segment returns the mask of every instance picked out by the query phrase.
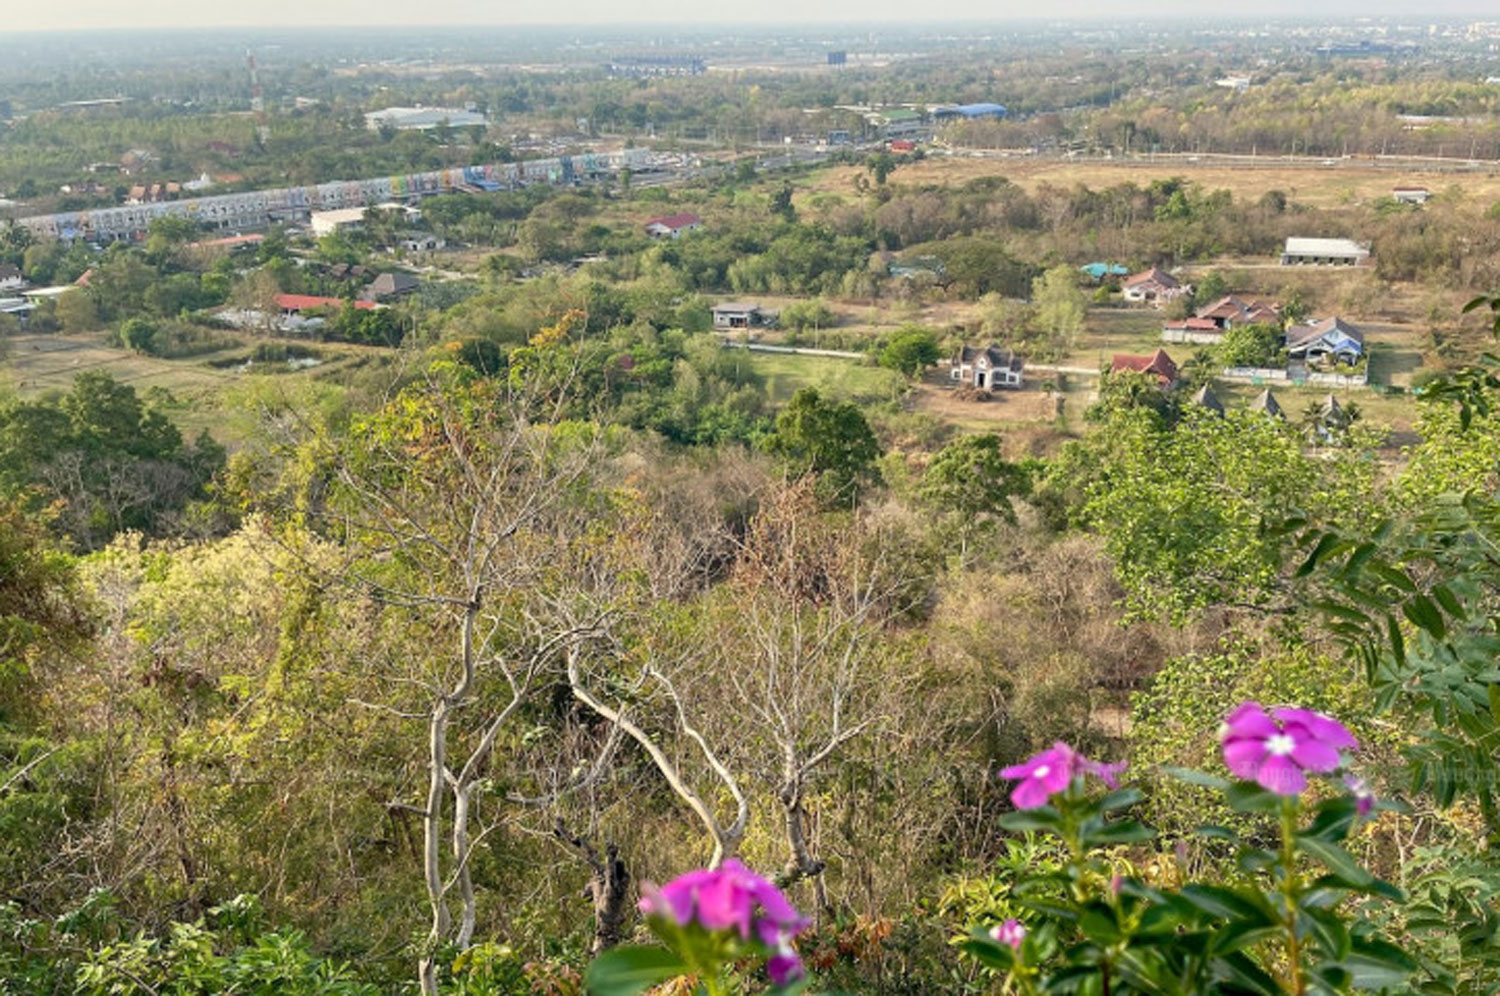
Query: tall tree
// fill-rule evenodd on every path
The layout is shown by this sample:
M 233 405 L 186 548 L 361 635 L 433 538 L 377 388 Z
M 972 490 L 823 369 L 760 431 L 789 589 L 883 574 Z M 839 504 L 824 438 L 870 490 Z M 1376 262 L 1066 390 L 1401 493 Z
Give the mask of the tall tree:
M 1083 327 L 1087 309 L 1087 298 L 1077 282 L 1077 273 L 1070 266 L 1057 266 L 1046 271 L 1033 281 L 1032 294 L 1035 321 L 1059 348 L 1071 348 Z
M 792 476 L 818 475 L 820 493 L 830 500 L 847 504 L 856 501 L 861 488 L 879 479 L 875 462 L 880 453 L 879 444 L 859 408 L 851 402 L 836 402 L 823 399 L 815 388 L 802 388 L 777 417 L 775 431 L 767 442 L 767 448 L 782 459 Z

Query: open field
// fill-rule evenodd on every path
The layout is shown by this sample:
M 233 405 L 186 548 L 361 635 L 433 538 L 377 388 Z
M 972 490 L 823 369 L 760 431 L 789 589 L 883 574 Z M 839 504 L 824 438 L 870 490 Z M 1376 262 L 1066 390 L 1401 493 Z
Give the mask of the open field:
M 1039 381 L 1034 381 L 1019 391 L 996 391 L 988 401 L 960 400 L 946 374 L 946 365 L 940 365 L 914 387 L 909 400 L 912 410 L 928 414 L 967 432 L 994 432 L 1001 429 L 1030 426 L 1040 430 L 1051 430 L 1058 422 L 1056 402 L 1052 393 L 1041 389 Z
M 1069 187 L 1080 183 L 1096 189 L 1128 182 L 1143 186 L 1154 180 L 1182 176 L 1210 189 L 1228 189 L 1238 198 L 1256 199 L 1270 190 L 1280 190 L 1297 201 L 1311 206 L 1329 206 L 1372 201 L 1389 195 L 1394 185 L 1421 185 L 1439 193 L 1455 188 L 1485 207 L 1500 199 L 1500 163 L 1494 171 L 1457 173 L 1418 169 L 1396 170 L 1358 165 L 1357 161 L 1336 161 L 1337 165 L 1253 165 L 1195 164 L 1178 159 L 1155 161 L 1075 161 L 1033 158 L 979 158 L 931 156 L 919 162 L 903 165 L 892 175 L 891 183 L 957 185 L 979 177 L 1002 176 L 1031 192 L 1042 184 Z M 850 194 L 854 177 L 863 167 L 837 166 L 815 175 L 810 188 Z
M 855 360 L 794 354 L 756 353 L 735 349 L 735 356 L 764 378 L 768 395 L 774 404 L 783 404 L 803 387 L 812 387 L 833 397 L 856 400 L 889 399 L 897 396 L 902 380 L 897 373 Z
M 13 386 L 21 396 L 32 396 L 53 391 L 68 391 L 75 375 L 92 370 L 103 370 L 119 381 L 142 391 L 150 387 L 160 387 L 176 393 L 215 387 L 233 380 L 239 375 L 231 370 L 215 369 L 201 356 L 186 360 L 159 359 L 104 345 L 103 336 L 97 333 L 78 334 L 42 333 L 8 337 L 9 354 L 0 364 L 0 369 L 8 373 Z
M 280 340 L 248 339 L 236 346 L 186 358 L 168 359 L 146 356 L 106 345 L 103 333 L 41 333 L 9 336 L 5 341 L 9 351 L 0 363 L 0 384 L 24 398 L 69 391 L 77 374 L 99 369 L 140 392 L 156 387 L 170 392 L 173 402 L 168 406 L 172 418 L 187 437 L 207 428 L 221 443 L 233 444 L 240 436 L 235 413 L 224 399 L 239 387 L 261 380 L 298 384 L 349 368 L 383 351 L 340 343 L 294 343 L 315 350 L 324 360 L 314 367 L 284 371 L 274 366 L 246 364 L 251 348 L 262 343 L 291 344 Z

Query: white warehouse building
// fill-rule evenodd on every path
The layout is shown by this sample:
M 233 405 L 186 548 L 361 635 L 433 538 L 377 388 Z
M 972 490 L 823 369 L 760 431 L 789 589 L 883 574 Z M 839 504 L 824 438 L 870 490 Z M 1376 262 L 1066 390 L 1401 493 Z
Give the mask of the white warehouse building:
M 375 131 L 387 126 L 398 130 L 430 130 L 444 123 L 454 128 L 464 128 L 476 125 L 484 126 L 488 123 L 485 115 L 473 109 L 464 109 L 419 106 L 415 107 L 392 107 L 365 114 L 367 130 Z

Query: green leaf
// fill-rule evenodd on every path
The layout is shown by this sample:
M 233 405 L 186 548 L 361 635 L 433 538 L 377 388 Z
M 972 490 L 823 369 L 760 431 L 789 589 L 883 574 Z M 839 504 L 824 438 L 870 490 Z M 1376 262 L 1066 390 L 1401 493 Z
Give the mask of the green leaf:
M 1098 807 L 1101 812 L 1109 812 L 1129 807 L 1136 804 L 1144 799 L 1144 795 L 1140 790 L 1133 788 L 1125 788 L 1108 793 L 1098 802 Z
M 1017 810 L 1006 814 L 999 819 L 999 824 L 1002 828 L 1018 832 L 1043 830 L 1055 831 L 1061 828 L 1061 815 L 1053 806 L 1043 806 L 1032 809 Z
M 1319 804 L 1314 818 L 1309 826 L 1298 832 L 1298 838 L 1315 837 L 1332 842 L 1338 842 L 1346 837 L 1357 813 L 1357 805 L 1355 800 L 1348 796 L 1339 796 Z
M 1411 621 L 1429 634 L 1435 639 L 1442 640 L 1446 633 L 1446 626 L 1441 612 L 1430 598 L 1424 595 L 1418 594 L 1402 605 L 1403 614 Z
M 1161 769 L 1169 775 L 1183 782 L 1207 787 L 1219 790 L 1227 790 L 1233 783 L 1227 779 L 1211 774 L 1191 769 L 1173 766 L 1165 766 Z
M 1462 605 L 1447 585 L 1437 584 L 1431 588 L 1430 594 L 1447 614 L 1460 620 L 1465 615 Z
M 1108 946 L 1120 940 L 1122 935 L 1113 918 L 1096 909 L 1091 909 L 1084 912 L 1079 920 L 1079 927 L 1085 937 L 1103 946 Z
M 1235 831 L 1227 827 L 1219 825 L 1205 825 L 1195 828 L 1194 834 L 1207 838 L 1223 840 L 1232 843 L 1238 843 L 1239 837 Z
M 1319 861 L 1330 871 L 1336 880 L 1357 889 L 1366 889 L 1375 882 L 1374 876 L 1360 866 L 1350 854 L 1335 843 L 1316 837 L 1304 837 L 1299 835 L 1297 842 L 1299 848 Z
M 969 937 L 959 945 L 962 950 L 974 957 L 988 967 L 1008 972 L 1015 964 L 1016 958 L 1014 950 L 1008 945 L 998 943 L 981 928 L 975 928 Z
M 1200 910 L 1214 916 L 1228 920 L 1246 922 L 1259 926 L 1274 925 L 1274 921 L 1257 905 L 1233 890 L 1220 886 L 1193 883 L 1181 887 L 1180 894 Z
M 1404 669 L 1407 664 L 1405 650 L 1404 639 L 1400 631 L 1399 625 L 1393 615 L 1387 614 L 1387 621 L 1388 634 L 1393 654 L 1398 667 Z
M 1405 572 L 1397 568 L 1381 563 L 1371 564 L 1370 570 L 1384 581 L 1406 594 L 1417 594 L 1418 590 L 1415 584 Z
M 1228 803 L 1236 812 L 1271 812 L 1277 810 L 1283 798 L 1251 782 L 1238 782 L 1231 785 L 1226 794 Z
M 1242 920 L 1230 924 L 1222 929 L 1214 931 L 1212 935 L 1212 949 L 1219 954 L 1228 954 L 1259 942 L 1267 937 L 1276 934 L 1280 928 L 1276 925 L 1257 924 L 1249 921 Z
M 1341 541 L 1336 534 L 1329 532 L 1322 535 L 1313 549 L 1295 573 L 1295 577 L 1305 577 L 1315 570 L 1319 562 L 1339 545 Z
M 1111 845 L 1144 842 L 1155 838 L 1156 831 L 1132 819 L 1105 825 L 1101 828 L 1085 831 L 1082 835 L 1086 845 Z
M 1221 959 L 1219 964 L 1241 988 L 1248 992 L 1264 996 L 1281 996 L 1283 991 L 1274 978 L 1264 971 L 1242 952 L 1234 952 Z
M 1353 943 L 1353 953 L 1341 962 L 1352 974 L 1356 987 L 1373 990 L 1402 988 L 1408 976 L 1418 968 L 1416 962 L 1399 948 L 1387 942 L 1372 938 L 1354 938 Z
M 1338 914 L 1324 909 L 1302 908 L 1298 914 L 1299 932 L 1306 931 L 1316 939 L 1328 959 L 1337 961 L 1348 955 L 1351 949 L 1351 939 L 1347 928 Z
M 585 987 L 590 996 L 634 996 L 657 984 L 687 973 L 690 969 L 680 956 L 666 948 L 642 946 L 620 946 L 599 955 L 589 966 L 584 975 Z

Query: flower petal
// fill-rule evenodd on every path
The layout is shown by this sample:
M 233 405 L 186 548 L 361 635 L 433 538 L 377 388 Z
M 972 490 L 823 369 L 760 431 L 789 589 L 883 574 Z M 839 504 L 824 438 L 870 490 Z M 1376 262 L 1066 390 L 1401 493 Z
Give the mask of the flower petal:
M 1316 739 L 1336 749 L 1358 749 L 1357 739 L 1343 724 L 1333 718 L 1314 711 L 1295 708 L 1279 708 L 1273 711 L 1275 718 L 1286 724 L 1295 724 L 1304 728 Z
M 698 889 L 697 920 L 706 929 L 712 931 L 736 927 L 744 938 L 749 936 L 751 913 L 749 896 L 737 886 L 734 875 L 721 868 L 717 875 Z
M 1340 766 L 1341 760 L 1339 752 L 1336 748 L 1304 731 L 1296 724 L 1288 724 L 1287 733 L 1296 741 L 1290 755 L 1293 760 L 1304 769 L 1315 772 L 1328 772 L 1336 770 Z
M 1278 732 L 1277 726 L 1259 703 L 1252 701 L 1248 701 L 1243 703 L 1226 717 L 1223 739 L 1251 738 L 1264 739 Z
M 1256 777 L 1266 753 L 1264 741 L 1259 739 L 1237 739 L 1225 743 L 1223 747 L 1223 755 L 1226 766 L 1235 777 L 1245 779 L 1252 779 Z
M 779 952 L 768 959 L 766 967 L 768 976 L 774 985 L 781 986 L 802 976 L 804 971 L 800 958 L 789 949 L 784 952 Z
M 1288 756 L 1269 755 L 1262 763 L 1256 776 L 1256 781 L 1264 788 L 1278 795 L 1289 796 L 1296 796 L 1306 787 L 1307 781 L 1302 769 Z
M 1045 805 L 1051 792 L 1036 779 L 1028 778 L 1020 783 L 1013 791 L 1010 797 L 1013 804 L 1019 809 L 1031 809 Z

